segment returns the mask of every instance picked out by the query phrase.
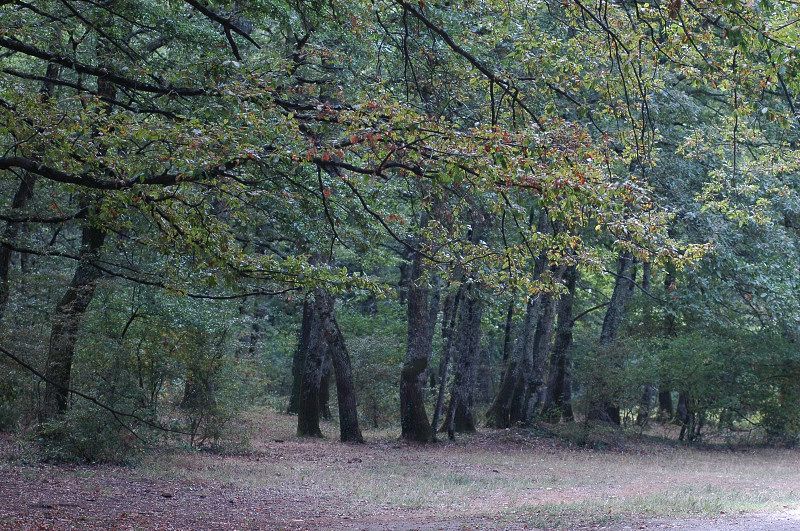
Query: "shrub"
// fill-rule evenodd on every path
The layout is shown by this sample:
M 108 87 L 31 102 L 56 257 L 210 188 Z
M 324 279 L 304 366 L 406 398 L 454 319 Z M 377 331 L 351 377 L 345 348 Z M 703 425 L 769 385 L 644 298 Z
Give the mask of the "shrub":
M 62 417 L 41 424 L 36 433 L 37 441 L 40 446 L 42 458 L 47 461 L 64 462 L 107 463 L 123 464 L 129 462 L 141 446 L 139 436 L 126 427 L 127 423 L 124 419 L 116 419 L 111 413 L 85 402 L 78 402 Z

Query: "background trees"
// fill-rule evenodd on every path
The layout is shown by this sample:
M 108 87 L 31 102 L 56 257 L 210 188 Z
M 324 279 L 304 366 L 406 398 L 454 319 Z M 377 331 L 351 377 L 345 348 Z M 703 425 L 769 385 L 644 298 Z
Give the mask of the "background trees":
M 620 424 L 646 424 L 657 396 L 662 420 L 676 419 L 691 440 L 711 426 L 729 429 L 746 420 L 777 437 L 797 437 L 798 234 L 796 21 L 791 3 L 696 2 L 587 4 L 582 2 L 426 4 L 401 1 L 270 3 L 59 0 L 3 3 L 0 66 L 0 173 L 4 198 L 0 279 L 3 347 L 43 374 L 43 385 L 11 359 L 2 382 L 4 424 L 68 421 L 79 388 L 123 410 L 156 425 L 178 404 L 192 434 L 212 433 L 236 405 L 290 393 L 300 435 L 319 435 L 333 374 L 342 440 L 361 441 L 359 416 L 374 425 L 398 422 L 405 439 L 430 442 L 437 433 L 577 418 Z M 477 388 L 491 390 L 492 404 L 479 404 Z

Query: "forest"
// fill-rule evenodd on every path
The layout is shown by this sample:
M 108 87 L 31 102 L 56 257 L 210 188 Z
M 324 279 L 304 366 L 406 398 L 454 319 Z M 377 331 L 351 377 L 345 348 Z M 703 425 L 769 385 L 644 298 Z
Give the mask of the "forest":
M 686 528 L 781 529 L 800 523 L 800 278 L 800 3 L 786 0 L 0 0 L 0 528 L 353 529 L 567 528 L 636 522 L 645 527 L 671 519 Z

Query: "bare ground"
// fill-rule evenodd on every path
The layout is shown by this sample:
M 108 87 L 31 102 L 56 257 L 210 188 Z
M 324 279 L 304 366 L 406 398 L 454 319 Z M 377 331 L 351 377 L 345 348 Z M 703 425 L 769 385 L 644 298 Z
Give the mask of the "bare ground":
M 610 452 L 571 448 L 554 439 L 532 437 L 519 431 L 487 431 L 451 442 L 425 446 L 403 445 L 392 432 L 367 433 L 367 445 L 343 445 L 334 440 L 300 440 L 293 436 L 293 418 L 261 410 L 252 417 L 253 440 L 247 452 L 226 455 L 186 451 L 147 454 L 137 466 L 60 466 L 20 461 L 16 447 L 7 436 L 0 445 L 0 529 L 485 529 L 585 528 L 590 529 L 716 529 L 725 530 L 800 529 L 800 452 L 770 449 L 729 451 L 683 448 L 640 442 Z

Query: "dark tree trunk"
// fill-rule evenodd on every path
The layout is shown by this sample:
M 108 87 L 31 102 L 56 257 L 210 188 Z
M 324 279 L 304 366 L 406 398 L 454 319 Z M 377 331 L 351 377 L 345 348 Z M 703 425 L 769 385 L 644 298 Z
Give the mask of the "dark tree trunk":
M 330 356 L 326 356 L 323 368 L 322 378 L 320 383 L 319 404 L 320 415 L 323 420 L 330 421 L 332 418 L 332 414 L 330 406 L 330 392 L 332 373 L 332 360 Z
M 408 317 L 407 350 L 401 374 L 400 390 L 401 424 L 402 439 L 421 442 L 432 441 L 433 433 L 426 411 L 421 377 L 427 369 L 432 347 L 432 337 L 430 317 L 430 289 L 422 283 L 422 257 L 414 251 L 412 254 L 407 286 L 407 313 Z
M 481 347 L 479 351 L 479 359 L 476 368 L 475 395 L 475 403 L 485 405 L 489 404 L 494 395 L 494 379 L 493 375 L 494 361 L 493 349 Z
M 533 354 L 534 346 L 533 342 L 541 304 L 541 295 L 528 298 L 525 315 L 521 331 L 521 336 L 517 340 L 506 364 L 496 397 L 487 411 L 486 416 L 486 423 L 488 427 L 499 428 L 506 428 L 513 424 L 524 420 L 524 410 L 528 379 L 533 369 Z M 536 260 L 531 280 L 538 281 L 547 267 L 547 256 L 543 252 Z M 545 212 L 541 212 L 539 217 L 538 226 L 539 231 L 545 233 L 552 232 L 553 228 Z M 507 313 L 506 324 L 509 325 Z
M 78 264 L 70 284 L 56 308 L 51 333 L 45 375 L 46 379 L 44 396 L 40 411 L 40 420 L 47 420 L 65 412 L 68 407 L 68 391 L 71 381 L 71 371 L 79 330 L 85 313 L 93 297 L 98 281 L 102 276 L 102 272 L 93 264 L 98 256 L 106 235 L 104 231 L 92 226 L 87 221 L 82 230 Z
M 497 428 L 509 428 L 516 419 L 512 412 L 519 411 L 523 393 L 525 366 L 525 360 L 532 345 L 532 337 L 536 321 L 535 315 L 538 314 L 539 302 L 540 298 L 537 296 L 529 298 L 526 308 L 525 318 L 522 327 L 522 335 L 518 340 L 513 352 L 506 365 L 497 394 L 486 414 L 486 423 L 488 427 Z
M 654 393 L 654 387 L 651 385 L 645 385 L 640 402 L 639 410 L 637 414 L 636 422 L 637 426 L 643 427 L 646 426 L 650 416 L 651 405 Z
M 532 369 L 528 377 L 524 406 L 524 416 L 522 420 L 525 424 L 529 424 L 533 421 L 544 401 L 545 381 L 547 370 L 548 355 L 551 350 L 551 343 L 555 318 L 556 298 L 550 293 L 542 295 L 541 307 L 533 342 L 533 360 Z M 565 268 L 553 268 L 552 271 L 555 277 L 560 279 Z
M 464 288 L 462 284 L 457 290 L 455 295 L 449 295 L 445 299 L 445 303 L 442 328 L 442 358 L 439 368 L 439 385 L 432 423 L 432 430 L 435 432 L 439 423 L 444 403 L 449 366 L 455 344 L 454 331 L 456 319 Z
M 650 416 L 653 399 L 655 392 L 655 386 L 651 384 L 645 384 L 641 396 L 636 419 L 636 425 L 642 427 L 646 426 L 649 420 Z M 650 261 L 645 261 L 642 265 L 642 277 L 641 288 L 646 293 L 650 291 L 652 279 L 652 267 Z M 645 307 L 644 312 L 644 321 L 647 326 L 652 326 L 652 306 L 649 302 Z
M 513 296 L 512 299 L 509 303 L 507 310 L 504 331 L 504 338 L 502 354 L 502 359 L 505 364 L 510 357 L 513 349 L 513 318 L 515 303 Z
M 350 362 L 350 355 L 347 351 L 343 336 L 335 317 L 332 311 L 326 321 L 326 332 L 330 334 L 331 348 L 331 359 L 333 363 L 333 369 L 336 374 L 336 396 L 339 407 L 339 437 L 342 442 L 351 442 L 360 443 L 364 442 L 364 438 L 361 434 L 361 429 L 358 424 L 358 410 L 355 387 L 353 383 L 353 368 Z
M 672 419 L 674 412 L 674 406 L 672 396 L 672 392 L 668 383 L 662 377 L 662 381 L 659 387 L 658 399 L 659 403 L 659 419 L 666 421 Z M 668 304 L 664 318 L 663 327 L 663 332 L 665 337 L 669 338 L 675 336 L 677 324 L 675 316 Z M 676 282 L 675 267 L 668 264 L 664 281 L 664 286 L 665 292 L 669 298 L 675 289 Z
M 658 396 L 659 408 L 659 416 L 664 420 L 668 420 L 672 418 L 673 412 L 673 407 L 672 392 L 669 390 L 659 390 Z
M 601 351 L 607 351 L 612 347 L 624 319 L 626 306 L 632 296 L 635 285 L 635 267 L 633 257 L 628 253 L 624 253 L 619 257 L 614 290 L 605 315 L 601 332 L 599 344 Z M 609 392 L 607 386 L 608 382 L 602 382 L 598 391 L 599 396 L 595 396 L 590 399 L 589 408 L 587 412 L 587 420 L 592 420 L 617 424 L 621 424 L 620 409 L 615 397 L 607 396 Z M 611 365 L 615 365 L 617 361 L 607 360 Z
M 6 243 L 1 243 L 0 248 L 0 321 L 3 318 L 10 295 L 9 276 L 11 260 L 13 252 L 11 246 Z M 20 183 L 10 205 L 12 213 L 22 211 L 32 196 L 37 176 L 26 172 L 22 174 Z M 14 222 L 9 222 L 3 234 L 3 241 L 13 243 L 18 236 L 21 224 Z M 55 85 L 50 81 L 44 81 L 40 89 L 40 100 L 45 101 L 51 97 Z M 47 65 L 46 78 L 53 79 L 57 77 L 60 69 L 57 65 L 51 63 Z
M 0 321 L 3 318 L 10 294 L 9 279 L 9 273 L 13 251 L 9 243 L 13 243 L 19 233 L 20 223 L 9 222 L 3 234 L 3 242 L 10 242 L 0 244 Z M 23 210 L 33 193 L 33 187 L 37 177 L 33 174 L 23 173 L 19 186 L 12 200 L 11 207 L 11 212 L 17 212 Z
M 297 432 L 298 436 L 315 437 L 323 437 L 320 427 L 320 391 L 329 352 L 328 346 L 325 338 L 318 300 L 315 293 L 313 302 L 308 302 L 310 309 L 308 340 L 305 350 L 301 356 L 303 360 L 301 381 L 299 391 L 297 412 L 298 416 L 298 425 Z M 306 319 L 304 314 L 304 324 Z
M 570 375 L 571 367 L 570 350 L 573 339 L 573 307 L 578 274 L 576 267 L 572 266 L 567 269 L 564 274 L 564 281 L 568 292 L 562 296 L 558 303 L 557 322 L 554 341 L 551 353 L 551 369 L 549 374 L 544 403 L 542 409 L 544 418 L 550 422 L 558 422 L 562 417 L 566 420 L 573 420 L 571 404 L 571 380 Z
M 309 339 L 305 355 L 305 368 L 301 382 L 298 415 L 298 436 L 323 437 L 318 423 L 324 407 L 322 387 L 332 364 L 336 378 L 341 440 L 345 442 L 364 442 L 358 423 L 357 404 L 352 376 L 351 363 L 344 339 L 335 318 L 333 297 L 322 288 L 314 291 L 314 297 L 311 312 Z
M 428 385 L 431 375 L 435 372 L 430 365 L 430 360 L 433 354 L 433 338 L 435 334 L 436 325 L 438 318 L 441 293 L 440 279 L 436 276 L 433 289 L 431 291 L 429 301 L 429 313 L 427 333 L 428 335 L 425 340 L 430 346 L 429 362 L 424 371 L 419 375 L 420 384 L 423 389 Z M 432 424 L 432 432 L 434 427 Z
M 303 312 L 301 324 L 298 334 L 298 344 L 293 355 L 292 372 L 292 386 L 290 400 L 287 409 L 287 413 L 298 413 L 299 409 L 300 392 L 305 364 L 305 356 L 308 349 L 313 321 L 313 304 L 307 297 L 303 305 Z
M 268 313 L 268 307 L 265 300 L 256 299 L 253 313 L 251 321 L 251 328 L 249 336 L 247 353 L 249 358 L 255 358 L 258 352 L 258 349 L 264 336 L 264 328 Z
M 481 333 L 481 322 L 483 310 L 483 303 L 475 285 L 470 285 L 466 290 L 458 321 L 457 334 L 457 350 L 459 355 L 452 385 L 447 417 L 444 423 L 450 436 L 455 432 L 474 432 L 476 429 L 473 409 L 476 366 L 480 349 Z
M 687 440 L 691 442 L 695 441 L 699 432 L 696 412 L 691 406 L 688 394 L 684 392 L 680 392 L 677 408 L 677 415 L 681 425 L 681 430 L 679 436 L 679 441 Z
M 431 372 L 429 380 L 432 388 L 438 387 L 439 377 L 445 369 L 446 347 L 446 343 L 449 333 L 449 329 L 451 325 L 451 316 L 453 309 L 455 297 L 458 293 L 458 289 L 455 294 L 452 292 L 448 292 L 442 304 L 442 324 L 441 328 L 442 350 L 438 368 L 436 372 Z M 436 422 L 432 420 L 432 425 L 435 430 Z

